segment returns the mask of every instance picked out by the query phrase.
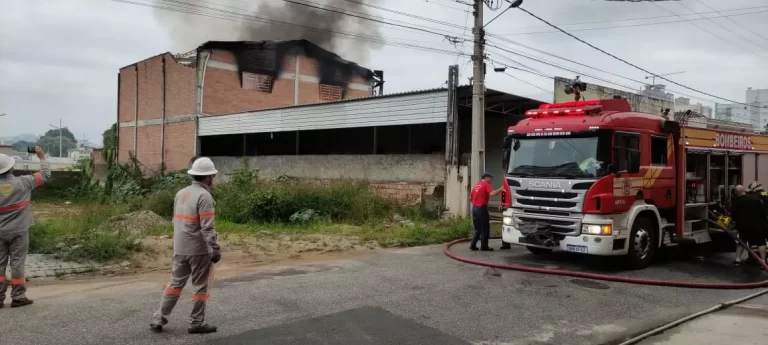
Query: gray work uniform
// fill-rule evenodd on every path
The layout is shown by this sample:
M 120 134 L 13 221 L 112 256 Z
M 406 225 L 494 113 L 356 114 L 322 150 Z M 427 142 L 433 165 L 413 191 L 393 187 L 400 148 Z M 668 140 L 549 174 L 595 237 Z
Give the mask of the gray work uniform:
M 188 279 L 192 278 L 194 306 L 190 318 L 190 322 L 193 327 L 205 325 L 205 305 L 210 296 L 209 287 L 213 269 L 212 253 L 219 250 L 214 223 L 215 219 L 215 203 L 210 193 L 209 187 L 199 182 L 195 182 L 177 193 L 174 204 L 174 256 L 171 283 L 164 288 L 160 309 L 153 315 L 153 324 L 164 325 L 176 304 Z
M 8 284 L 12 285 L 11 298 L 17 300 L 26 298 L 26 291 L 25 262 L 29 245 L 29 229 L 34 222 L 30 205 L 32 191 L 46 182 L 50 177 L 50 170 L 46 160 L 40 160 L 40 171 L 31 175 L 16 177 L 10 172 L 0 177 L 0 305 L 5 300 Z M 6 268 L 10 262 L 11 279 L 6 276 Z

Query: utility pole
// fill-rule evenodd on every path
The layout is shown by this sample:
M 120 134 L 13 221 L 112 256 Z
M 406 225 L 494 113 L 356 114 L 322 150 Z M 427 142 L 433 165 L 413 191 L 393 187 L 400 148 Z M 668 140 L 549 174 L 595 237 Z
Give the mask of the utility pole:
M 60 118 L 60 123 L 58 127 L 57 127 L 53 125 L 48 125 L 51 127 L 55 129 L 58 128 L 59 132 L 60 139 L 59 148 L 59 156 L 60 158 L 63 157 L 63 130 L 62 121 Z
M 484 31 L 483 14 L 484 0 L 474 0 L 474 24 L 473 28 L 474 40 L 474 53 L 472 57 L 473 63 L 473 100 L 472 104 L 471 139 L 470 181 L 475 181 L 479 179 L 485 168 L 484 132 L 485 90 L 484 41 Z

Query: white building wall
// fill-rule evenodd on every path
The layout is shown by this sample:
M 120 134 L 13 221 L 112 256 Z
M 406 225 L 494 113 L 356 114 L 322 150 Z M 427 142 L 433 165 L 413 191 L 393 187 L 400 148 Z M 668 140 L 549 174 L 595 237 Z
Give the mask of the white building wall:
M 729 121 L 753 125 L 755 124 L 751 119 L 748 113 L 745 105 L 741 104 L 717 104 L 715 110 L 715 119 L 725 121 Z
M 713 114 L 713 110 L 712 107 L 699 104 L 681 104 L 675 103 L 675 112 L 683 112 L 689 110 L 700 114 L 708 118 L 712 118 Z

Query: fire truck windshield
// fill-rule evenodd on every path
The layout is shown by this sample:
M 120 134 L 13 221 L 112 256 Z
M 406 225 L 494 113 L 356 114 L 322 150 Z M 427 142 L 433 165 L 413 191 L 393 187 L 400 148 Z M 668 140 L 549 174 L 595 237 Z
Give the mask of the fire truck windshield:
M 602 136 L 595 135 L 590 137 L 557 137 L 519 138 L 513 139 L 509 160 L 508 174 L 514 176 L 558 177 L 565 178 L 594 178 L 605 176 L 608 172 L 608 164 L 610 160 L 610 135 Z

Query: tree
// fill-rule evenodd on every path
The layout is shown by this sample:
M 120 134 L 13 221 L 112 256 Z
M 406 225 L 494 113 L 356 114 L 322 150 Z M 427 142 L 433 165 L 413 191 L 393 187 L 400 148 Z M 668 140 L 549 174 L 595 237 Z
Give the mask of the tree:
M 105 183 L 105 190 L 104 197 L 106 198 L 112 195 L 116 171 L 117 164 L 118 127 L 116 122 L 111 127 L 104 131 L 102 135 L 103 143 L 102 156 L 107 164 L 108 174 Z
M 77 141 L 73 133 L 66 127 L 63 127 L 61 131 L 61 135 L 74 141 L 77 142 Z M 43 136 L 46 137 L 56 137 L 57 139 L 60 134 L 60 132 L 58 128 L 56 129 L 51 129 L 46 132 Z
M 117 122 L 108 129 L 103 132 L 103 143 L 102 156 L 109 166 L 116 162 L 117 158 Z
M 68 137 L 64 136 L 61 141 L 61 155 L 60 152 L 60 141 L 58 135 L 54 136 L 48 136 L 47 135 L 38 139 L 37 146 L 41 147 L 46 153 L 53 157 L 67 157 L 69 149 L 73 149 L 77 147 L 77 144 L 75 140 Z

